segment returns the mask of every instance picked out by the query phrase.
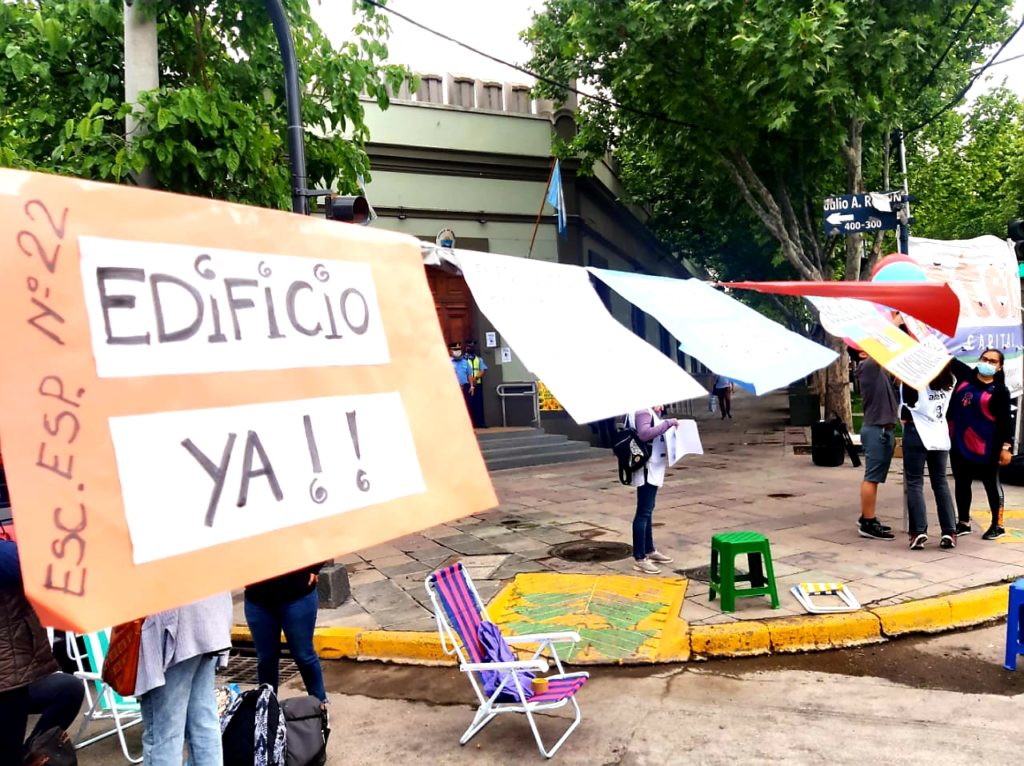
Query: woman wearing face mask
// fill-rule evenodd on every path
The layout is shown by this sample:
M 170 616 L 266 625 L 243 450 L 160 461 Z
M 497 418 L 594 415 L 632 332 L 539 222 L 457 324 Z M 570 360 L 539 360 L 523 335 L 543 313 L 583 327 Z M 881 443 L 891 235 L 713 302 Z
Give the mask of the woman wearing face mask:
M 633 540 L 634 570 L 650 574 L 660 574 L 658 563 L 666 564 L 672 562 L 672 558 L 657 551 L 653 543 L 652 520 L 658 488 L 663 485 L 667 463 L 667 449 L 663 434 L 670 429 L 678 426 L 677 419 L 660 420 L 663 406 L 657 405 L 652 408 L 637 411 L 626 419 L 631 420 L 639 438 L 644 441 L 651 442 L 651 455 L 644 467 L 633 473 L 631 485 L 637 488 L 637 505 L 632 527 Z
M 975 369 L 955 359 L 951 365 L 957 380 L 949 409 L 951 440 L 950 459 L 954 482 L 954 493 L 958 518 L 956 533 L 961 536 L 971 533 L 972 482 L 980 479 L 985 489 L 991 514 L 991 525 L 983 535 L 984 540 L 993 540 L 1006 534 L 1002 524 L 1003 494 L 999 479 L 999 467 L 1010 463 L 1013 438 L 1009 394 L 1002 371 L 1004 359 L 1002 351 L 992 348 L 983 350 Z

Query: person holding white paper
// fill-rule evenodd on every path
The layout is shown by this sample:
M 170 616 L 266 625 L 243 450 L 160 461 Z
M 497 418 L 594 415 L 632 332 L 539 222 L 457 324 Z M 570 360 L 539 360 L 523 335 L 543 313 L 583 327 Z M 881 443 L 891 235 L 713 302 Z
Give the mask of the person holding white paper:
M 657 564 L 671 563 L 673 559 L 657 550 L 653 543 L 652 520 L 658 488 L 663 486 L 667 464 L 667 450 L 664 433 L 679 426 L 676 419 L 660 419 L 664 406 L 656 405 L 651 408 L 638 411 L 627 417 L 627 425 L 631 420 L 638 437 L 643 441 L 651 442 L 651 456 L 643 467 L 633 473 L 631 485 L 637 488 L 637 505 L 632 527 L 633 543 L 634 569 L 649 574 L 660 574 Z

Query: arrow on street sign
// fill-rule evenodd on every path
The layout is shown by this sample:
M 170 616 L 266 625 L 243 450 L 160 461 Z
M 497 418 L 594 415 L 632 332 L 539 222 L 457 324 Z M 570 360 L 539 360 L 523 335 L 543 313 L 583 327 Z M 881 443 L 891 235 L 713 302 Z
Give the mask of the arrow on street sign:
M 853 221 L 855 217 L 851 214 L 832 213 L 826 217 L 826 221 L 830 224 L 837 224 L 848 221 Z
M 831 236 L 842 234 L 869 233 L 897 229 L 899 224 L 898 217 L 894 207 L 901 207 L 905 197 L 901 191 L 894 192 L 870 193 L 831 196 L 825 199 L 823 205 L 823 224 L 826 235 Z

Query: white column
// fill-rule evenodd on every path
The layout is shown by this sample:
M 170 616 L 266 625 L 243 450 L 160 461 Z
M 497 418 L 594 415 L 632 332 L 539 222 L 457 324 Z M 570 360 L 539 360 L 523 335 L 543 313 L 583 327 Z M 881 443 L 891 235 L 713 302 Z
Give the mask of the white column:
M 138 7 L 143 0 L 136 0 L 132 2 L 126 2 L 124 9 L 124 70 L 125 102 L 135 103 L 141 91 L 152 90 L 159 87 L 159 73 L 157 31 L 157 26 L 155 18 L 146 19 Z M 129 142 L 138 134 L 140 127 L 131 114 L 126 119 L 126 137 Z M 135 179 L 140 186 L 155 187 L 155 181 L 150 171 L 146 169 Z

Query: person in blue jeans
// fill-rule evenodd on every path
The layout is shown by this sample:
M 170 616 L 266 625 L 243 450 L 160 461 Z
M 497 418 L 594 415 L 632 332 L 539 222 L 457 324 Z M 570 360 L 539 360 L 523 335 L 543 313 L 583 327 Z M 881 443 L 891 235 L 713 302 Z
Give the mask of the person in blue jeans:
M 903 424 L 903 447 L 904 481 L 909 521 L 909 546 L 911 550 L 921 550 L 928 541 L 928 526 L 924 493 L 924 470 L 927 465 L 941 530 L 940 549 L 955 549 L 957 538 L 954 505 L 946 477 L 948 456 L 951 443 L 948 423 L 946 418 L 955 378 L 948 364 L 939 375 L 919 391 L 904 383 L 900 385 L 900 418 Z
M 223 766 L 221 733 L 215 689 L 215 673 L 218 663 L 225 661 L 231 645 L 232 601 L 230 593 L 225 592 L 185 606 L 169 610 L 147 617 L 142 626 L 138 673 L 135 691 L 143 721 L 143 759 L 145 766 L 181 766 L 184 746 L 187 741 L 190 766 Z
M 281 634 L 283 630 L 293 659 L 298 667 L 307 691 L 326 705 L 327 699 L 320 662 L 313 643 L 318 607 L 317 581 L 323 562 L 284 575 L 247 586 L 244 595 L 245 616 L 256 648 L 258 682 L 270 684 L 277 691 L 279 683 L 279 668 L 281 649 Z
M 660 574 L 657 564 L 669 564 L 674 559 L 656 550 L 653 540 L 653 516 L 658 488 L 663 485 L 667 463 L 667 450 L 663 434 L 670 429 L 679 426 L 676 419 L 659 419 L 664 407 L 659 405 L 652 408 L 636 411 L 627 421 L 631 420 L 640 440 L 651 443 L 652 450 L 651 455 L 645 466 L 633 473 L 631 483 L 637 490 L 637 505 L 632 527 L 634 569 L 647 574 Z

